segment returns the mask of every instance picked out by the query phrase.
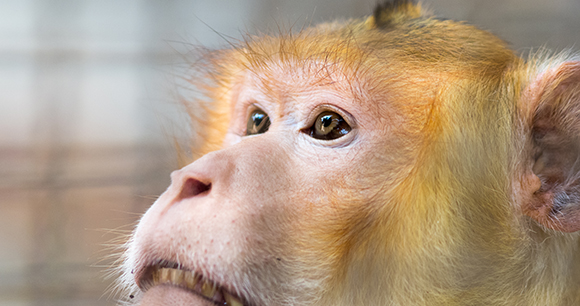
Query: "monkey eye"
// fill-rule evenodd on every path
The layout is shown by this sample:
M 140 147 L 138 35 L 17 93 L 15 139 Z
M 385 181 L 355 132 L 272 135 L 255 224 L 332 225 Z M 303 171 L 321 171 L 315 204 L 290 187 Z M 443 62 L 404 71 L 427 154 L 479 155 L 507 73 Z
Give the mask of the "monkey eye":
M 250 115 L 247 122 L 247 126 L 246 135 L 252 135 L 265 133 L 269 128 L 270 124 L 270 120 L 268 115 L 263 111 L 259 109 L 255 109 Z
M 329 111 L 325 111 L 318 115 L 314 123 L 310 128 L 303 130 L 303 132 L 316 139 L 325 140 L 333 140 L 341 137 L 347 134 L 351 131 L 351 128 L 347 122 L 338 114 L 334 112 Z

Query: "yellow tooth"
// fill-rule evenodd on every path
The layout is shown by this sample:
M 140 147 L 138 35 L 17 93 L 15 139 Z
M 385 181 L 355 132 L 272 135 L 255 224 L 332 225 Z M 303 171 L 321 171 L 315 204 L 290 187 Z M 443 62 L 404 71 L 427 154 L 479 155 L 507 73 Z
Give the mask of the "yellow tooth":
M 185 272 L 184 275 L 184 280 L 186 287 L 193 290 L 193 288 L 194 290 L 197 283 L 197 280 L 195 274 L 192 272 Z
M 184 271 L 175 269 L 173 269 L 171 275 L 171 282 L 174 284 L 179 285 L 183 283 L 184 275 L 183 276 Z
M 205 281 L 204 281 L 202 285 L 201 291 L 202 295 L 206 297 L 212 299 L 215 294 L 217 290 L 215 286 L 209 282 Z
M 166 268 L 161 268 L 159 271 L 159 283 L 163 283 L 171 281 L 170 280 L 170 278 L 171 270 Z
M 159 269 L 158 268 L 154 268 L 152 272 L 152 286 L 159 284 L 159 277 L 160 277 L 159 273 Z
M 239 300 L 228 293 L 227 292 L 223 292 L 223 295 L 226 302 L 226 305 L 231 306 L 243 306 L 243 303 Z

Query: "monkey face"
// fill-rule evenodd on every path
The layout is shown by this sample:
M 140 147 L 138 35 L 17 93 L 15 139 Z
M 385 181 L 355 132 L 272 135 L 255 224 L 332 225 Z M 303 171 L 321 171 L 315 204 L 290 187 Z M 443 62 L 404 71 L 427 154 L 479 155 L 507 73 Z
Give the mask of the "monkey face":
M 356 232 L 371 223 L 370 214 L 386 199 L 378 192 L 390 187 L 395 167 L 384 167 L 379 171 L 372 165 L 378 163 L 394 165 L 394 159 L 383 153 L 388 142 L 390 152 L 400 151 L 388 137 L 389 126 L 382 125 L 383 114 L 362 112 L 367 101 L 343 89 L 351 84 L 338 77 L 332 82 L 318 83 L 316 89 L 302 90 L 304 84 L 314 79 L 300 68 L 286 67 L 285 71 L 248 71 L 234 87 L 242 88 L 232 95 L 231 119 L 222 149 L 210 153 L 172 174 L 172 184 L 142 218 L 129 253 L 132 270 L 140 288 L 146 290 L 144 302 L 177 290 L 188 303 L 225 302 L 252 305 L 306 305 L 318 300 L 323 293 L 322 289 L 344 272 L 342 263 L 353 246 L 365 240 Z

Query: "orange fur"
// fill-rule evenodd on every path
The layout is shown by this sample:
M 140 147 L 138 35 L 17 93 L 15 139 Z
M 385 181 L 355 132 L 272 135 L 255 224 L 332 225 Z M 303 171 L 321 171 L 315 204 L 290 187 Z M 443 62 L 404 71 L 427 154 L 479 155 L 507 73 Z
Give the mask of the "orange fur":
M 127 254 L 125 277 L 131 279 L 130 270 L 142 271 L 161 260 L 178 263 L 181 269 L 193 270 L 256 305 L 573 305 L 580 304 L 580 201 L 578 193 L 580 146 L 580 61 L 575 55 L 517 57 L 499 38 L 469 25 L 433 17 L 411 2 L 397 0 L 380 5 L 373 16 L 366 19 L 324 24 L 296 33 L 249 38 L 237 48 L 209 53 L 200 80 L 207 99 L 191 105 L 190 112 L 204 142 L 194 153 L 202 158 L 176 173 L 169 190 L 142 220 Z M 339 112 L 354 129 L 343 138 L 332 142 L 313 140 L 301 132 L 320 108 Z M 271 129 L 262 135 L 244 136 L 248 112 L 258 105 L 273 119 Z M 192 182 L 207 189 L 201 193 L 186 190 Z M 212 223 L 207 221 L 219 214 L 230 223 Z

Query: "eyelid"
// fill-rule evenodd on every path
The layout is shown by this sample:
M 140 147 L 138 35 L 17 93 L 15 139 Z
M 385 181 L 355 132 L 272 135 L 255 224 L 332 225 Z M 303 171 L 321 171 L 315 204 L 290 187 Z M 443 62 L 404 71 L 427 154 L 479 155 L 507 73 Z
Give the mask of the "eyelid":
M 341 116 L 351 128 L 352 130 L 356 129 L 358 125 L 357 125 L 356 121 L 352 115 L 346 111 L 341 108 L 328 104 L 322 104 L 317 106 L 310 112 L 305 121 L 305 126 L 300 130 L 312 127 L 314 124 L 316 119 L 322 112 L 327 111 L 334 112 Z
M 260 110 L 264 112 L 269 116 L 270 116 L 269 112 L 263 107 L 254 101 L 250 103 L 249 103 L 247 107 L 245 107 L 245 111 L 246 111 L 245 116 L 246 120 L 255 110 Z

